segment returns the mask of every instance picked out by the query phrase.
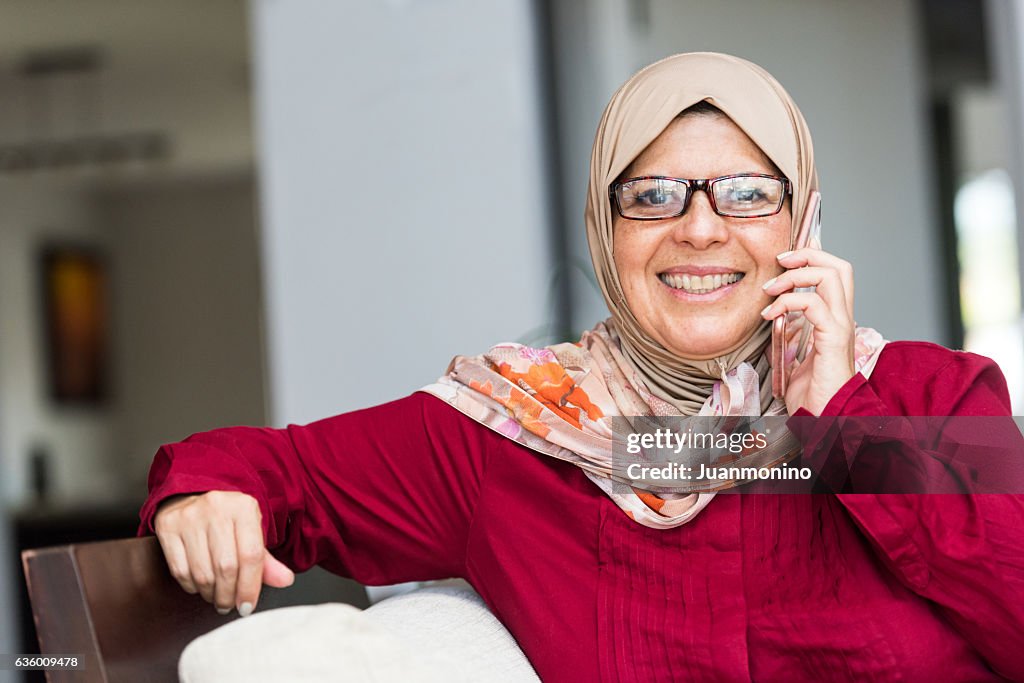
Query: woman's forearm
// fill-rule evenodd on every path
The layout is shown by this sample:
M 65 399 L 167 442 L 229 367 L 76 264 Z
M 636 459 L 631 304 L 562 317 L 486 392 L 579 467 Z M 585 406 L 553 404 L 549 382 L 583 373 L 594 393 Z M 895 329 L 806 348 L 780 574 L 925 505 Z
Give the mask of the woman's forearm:
M 266 546 L 292 569 L 300 572 L 316 564 L 371 585 L 461 575 L 465 541 L 478 492 L 488 440 L 500 439 L 432 396 L 418 393 L 404 399 L 301 426 L 276 429 L 237 427 L 203 433 L 160 448 L 150 472 L 150 495 L 141 512 L 140 534 L 152 533 L 155 510 L 164 499 L 179 494 L 214 490 L 237 491 L 253 496 L 259 504 Z

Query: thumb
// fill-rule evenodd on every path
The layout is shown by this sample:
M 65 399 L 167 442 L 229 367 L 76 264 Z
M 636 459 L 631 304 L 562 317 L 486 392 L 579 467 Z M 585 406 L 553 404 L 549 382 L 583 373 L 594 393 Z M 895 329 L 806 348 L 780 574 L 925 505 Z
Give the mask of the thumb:
M 273 556 L 269 551 L 265 551 L 263 563 L 263 570 L 262 579 L 263 583 L 269 586 L 277 588 L 283 588 L 291 585 L 294 581 L 294 573 L 285 565 Z

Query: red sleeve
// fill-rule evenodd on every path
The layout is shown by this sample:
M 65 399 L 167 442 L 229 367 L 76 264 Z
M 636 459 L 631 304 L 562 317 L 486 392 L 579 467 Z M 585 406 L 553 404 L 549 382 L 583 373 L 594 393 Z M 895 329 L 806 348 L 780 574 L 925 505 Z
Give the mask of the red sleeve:
M 149 496 L 141 510 L 139 536 L 153 533 L 152 520 L 159 502 L 172 495 L 213 490 L 242 491 L 258 499 L 267 547 L 293 570 L 304 571 L 315 564 L 370 585 L 460 576 L 464 575 L 465 549 L 490 441 L 501 439 L 433 396 L 417 393 L 395 402 L 285 429 L 234 427 L 196 434 L 182 442 L 163 446 L 157 453 L 149 474 Z
M 1012 494 L 938 495 L 854 494 L 840 493 L 838 497 L 886 566 L 908 587 L 933 603 L 1000 675 L 1024 681 L 1024 560 L 1024 496 Z M 925 343 L 896 343 L 885 349 L 869 381 L 858 375 L 834 396 L 823 414 L 827 416 L 1005 416 L 1000 422 L 1000 438 L 1007 442 L 1002 452 L 1019 463 L 1024 456 L 1021 433 L 1010 418 L 1009 397 L 1003 375 L 993 361 L 974 354 L 955 352 Z M 909 460 L 915 457 L 934 463 L 934 453 L 926 453 L 911 439 L 898 455 Z M 973 422 L 963 419 L 959 424 L 969 426 Z

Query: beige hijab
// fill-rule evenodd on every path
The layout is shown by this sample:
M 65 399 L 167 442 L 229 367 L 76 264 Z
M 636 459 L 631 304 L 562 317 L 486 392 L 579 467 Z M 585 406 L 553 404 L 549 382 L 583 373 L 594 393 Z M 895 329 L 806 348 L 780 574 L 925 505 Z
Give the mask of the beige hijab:
M 629 165 L 684 109 L 704 100 L 726 113 L 760 148 L 793 184 L 791 245 L 812 191 L 818 189 L 811 137 L 802 114 L 783 87 L 761 67 L 740 58 L 724 54 L 705 52 L 680 54 L 665 58 L 639 71 L 614 94 L 600 121 L 593 149 L 585 219 L 592 260 L 624 354 L 632 361 L 653 393 L 677 407 L 685 415 L 697 414 L 716 382 L 742 362 L 749 362 L 759 374 L 762 413 L 772 400 L 766 349 L 770 338 L 770 324 L 766 322 L 737 347 L 716 358 L 689 359 L 678 357 L 649 336 L 642 328 L 626 304 L 613 259 L 612 210 L 607 189 Z

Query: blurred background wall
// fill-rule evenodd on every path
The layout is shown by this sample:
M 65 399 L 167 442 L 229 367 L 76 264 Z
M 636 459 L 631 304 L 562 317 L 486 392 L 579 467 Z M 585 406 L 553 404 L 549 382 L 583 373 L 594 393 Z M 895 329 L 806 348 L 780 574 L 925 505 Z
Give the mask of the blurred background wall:
M 315 2 L 254 2 L 255 73 L 261 149 L 261 194 L 265 215 L 262 250 L 267 300 L 267 338 L 271 417 L 275 422 L 304 421 L 397 398 L 438 378 L 455 353 L 476 354 L 497 341 L 523 337 L 548 317 L 549 279 L 552 268 L 547 211 L 551 186 L 545 173 L 538 59 L 531 4 L 523 2 L 481 3 L 471 0 L 440 2 L 319 3 Z
M 857 319 L 893 338 L 914 338 L 981 350 L 1000 361 L 1018 400 L 1023 386 L 1016 197 L 1022 185 L 1021 6 L 1009 0 L 694 1 L 690 0 L 383 0 L 371 3 L 290 0 L 9 1 L 0 6 L 0 510 L 0 652 L 20 652 L 18 546 L 130 533 L 152 455 L 160 444 L 220 425 L 301 422 L 398 397 L 438 377 L 454 353 L 475 353 L 502 339 L 546 343 L 570 337 L 607 315 L 592 278 L 582 220 L 590 147 L 602 107 L 616 87 L 640 66 L 676 51 L 729 51 L 763 64 L 795 95 L 813 131 L 824 199 L 824 246 L 853 262 L 857 272 Z M 101 253 L 109 316 L 105 391 L 100 399 L 53 400 L 41 271 L 41 249 L 54 243 Z
M 216 425 L 265 422 L 254 142 L 252 136 L 248 7 L 244 1 L 123 3 L 109 0 L 37 2 L 15 0 L 0 6 L 0 495 L 4 522 L 0 540 L 0 652 L 24 652 L 24 614 L 20 605 L 22 580 L 15 546 L 131 534 L 133 509 L 144 492 L 148 463 L 157 445 Z M 51 246 L 97 253 L 105 273 L 106 348 L 102 395 L 53 399 L 41 253 Z M 140 143 L 139 134 L 156 136 Z

